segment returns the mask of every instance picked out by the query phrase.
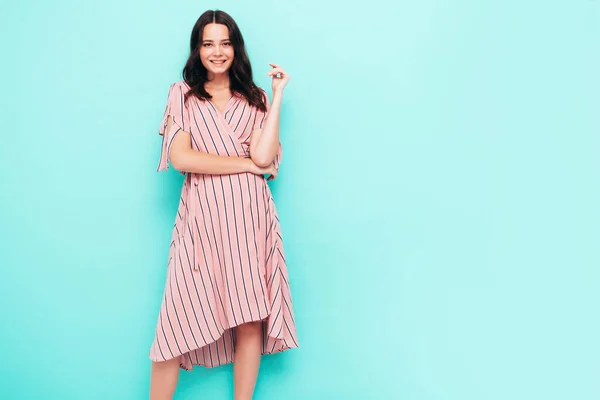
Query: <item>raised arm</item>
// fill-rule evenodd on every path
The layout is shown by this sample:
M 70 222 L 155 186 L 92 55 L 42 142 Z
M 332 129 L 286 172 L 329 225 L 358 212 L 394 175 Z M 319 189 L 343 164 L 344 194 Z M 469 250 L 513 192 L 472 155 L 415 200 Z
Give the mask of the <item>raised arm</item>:
M 250 154 L 253 161 L 257 166 L 265 167 L 272 164 L 278 151 L 280 143 L 279 132 L 280 111 L 282 94 L 279 92 L 273 94 L 273 101 L 269 108 L 263 127 L 256 129 L 252 134 L 250 144 Z
M 280 149 L 280 138 L 279 133 L 280 113 L 283 91 L 290 78 L 288 74 L 278 64 L 269 64 L 274 68 L 267 73 L 272 77 L 272 89 L 273 95 L 272 104 L 269 105 L 268 96 L 266 100 L 268 110 L 265 121 L 260 129 L 255 129 L 251 136 L 250 149 L 250 154 L 252 159 L 255 164 L 262 167 L 266 167 L 274 163 Z

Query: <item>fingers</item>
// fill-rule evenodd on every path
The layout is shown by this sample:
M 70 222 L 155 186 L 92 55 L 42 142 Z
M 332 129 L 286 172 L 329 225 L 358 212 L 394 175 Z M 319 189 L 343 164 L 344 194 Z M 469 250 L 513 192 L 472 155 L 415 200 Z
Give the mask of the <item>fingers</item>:
M 278 75 L 276 74 L 281 74 L 282 77 L 288 74 L 282 69 L 278 68 L 274 68 L 274 69 L 268 72 L 267 75 L 269 76 Z
M 276 178 L 277 174 L 277 170 L 274 166 L 273 164 L 268 168 L 268 172 L 266 172 L 270 175 L 268 179 L 266 180 L 273 180 Z
M 281 65 L 276 64 L 272 63 L 269 63 L 270 66 L 274 68 L 277 68 L 282 69 Z
M 273 69 L 268 72 L 266 76 L 274 76 L 281 79 L 285 77 L 289 77 L 289 76 L 285 70 L 280 66 L 276 64 L 269 63 L 269 65 L 273 67 Z

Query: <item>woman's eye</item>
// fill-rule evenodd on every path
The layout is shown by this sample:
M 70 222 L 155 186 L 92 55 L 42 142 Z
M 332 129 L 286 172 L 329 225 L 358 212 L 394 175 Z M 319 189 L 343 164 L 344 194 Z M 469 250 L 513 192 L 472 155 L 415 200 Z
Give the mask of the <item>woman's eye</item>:
M 210 43 L 206 43 L 205 42 L 204 47 L 207 47 L 211 45 Z
M 226 42 L 225 44 L 224 42 L 224 46 L 229 46 L 232 44 L 230 42 Z

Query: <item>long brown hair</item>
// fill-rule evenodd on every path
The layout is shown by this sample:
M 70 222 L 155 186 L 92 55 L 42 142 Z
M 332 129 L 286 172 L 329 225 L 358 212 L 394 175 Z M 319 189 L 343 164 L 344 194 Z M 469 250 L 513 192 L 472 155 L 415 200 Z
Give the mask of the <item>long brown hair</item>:
M 229 37 L 234 49 L 234 59 L 228 72 L 230 80 L 230 89 L 232 93 L 236 93 L 245 98 L 250 105 L 257 107 L 260 111 L 267 112 L 263 92 L 253 81 L 251 65 L 246 51 L 242 34 L 233 18 L 224 11 L 216 10 L 210 10 L 205 12 L 199 17 L 192 30 L 190 42 L 190 54 L 183 71 L 183 78 L 191 89 L 185 95 L 185 101 L 190 96 L 195 96 L 202 100 L 208 100 L 213 97 L 206 91 L 204 84 L 208 80 L 207 71 L 201 61 L 199 53 L 202 42 L 202 34 L 205 26 L 211 23 L 223 24 L 229 29 Z

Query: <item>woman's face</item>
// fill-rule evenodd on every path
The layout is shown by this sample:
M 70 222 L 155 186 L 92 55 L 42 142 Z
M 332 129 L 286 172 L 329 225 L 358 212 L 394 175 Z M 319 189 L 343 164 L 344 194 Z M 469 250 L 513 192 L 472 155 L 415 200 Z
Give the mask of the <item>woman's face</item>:
M 225 73 L 230 68 L 234 58 L 234 52 L 233 45 L 229 39 L 229 33 L 228 29 L 225 25 L 212 23 L 205 25 L 202 36 L 202 43 L 200 47 L 200 54 L 201 62 L 207 70 L 209 79 L 211 79 L 216 75 Z

